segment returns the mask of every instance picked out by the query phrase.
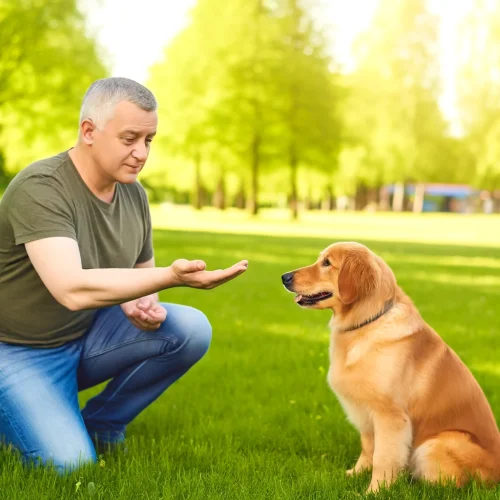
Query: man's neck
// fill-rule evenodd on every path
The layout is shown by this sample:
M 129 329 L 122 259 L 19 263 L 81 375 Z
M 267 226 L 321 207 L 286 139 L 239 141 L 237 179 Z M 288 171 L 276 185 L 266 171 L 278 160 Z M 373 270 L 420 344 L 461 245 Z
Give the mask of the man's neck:
M 99 168 L 91 158 L 82 149 L 78 143 L 75 147 L 69 150 L 69 155 L 74 165 L 83 181 L 94 195 L 106 203 L 111 203 L 115 192 L 116 182 L 107 179 L 100 175 Z

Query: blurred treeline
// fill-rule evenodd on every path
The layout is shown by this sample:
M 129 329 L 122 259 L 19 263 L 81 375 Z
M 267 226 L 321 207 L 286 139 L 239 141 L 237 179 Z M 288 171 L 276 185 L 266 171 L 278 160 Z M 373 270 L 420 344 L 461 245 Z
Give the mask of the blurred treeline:
M 418 188 L 426 183 L 465 183 L 496 198 L 496 211 L 500 206 L 500 2 L 474 0 L 461 25 L 456 52 L 459 63 L 453 85 L 456 95 L 455 123 L 450 122 L 440 106 L 444 88 L 439 40 L 442 20 L 431 12 L 425 0 L 380 0 L 371 25 L 357 38 L 354 48 L 355 70 L 346 74 L 334 58 L 335 31 L 322 21 L 322 0 L 198 0 L 190 15 L 190 24 L 165 49 L 163 60 L 152 66 L 147 84 L 159 100 L 159 129 L 148 164 L 141 177 L 153 201 L 246 208 L 255 214 L 262 206 L 288 206 L 295 216 L 299 207 L 333 209 L 340 196 L 350 200 L 352 208 L 363 209 L 368 205 L 383 210 L 421 210 L 423 201 Z M 7 182 L 11 175 L 33 160 L 71 146 L 75 139 L 80 101 L 90 82 L 109 73 L 102 51 L 87 30 L 74 0 L 0 0 L 0 182 Z M 416 195 L 409 201 L 403 186 L 416 185 Z

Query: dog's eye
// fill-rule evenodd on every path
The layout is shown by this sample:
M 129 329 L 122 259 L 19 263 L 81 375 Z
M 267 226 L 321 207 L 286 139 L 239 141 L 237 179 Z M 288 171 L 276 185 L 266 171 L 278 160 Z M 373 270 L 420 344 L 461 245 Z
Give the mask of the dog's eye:
M 324 259 L 322 263 L 322 266 L 327 267 L 331 265 L 329 260 L 328 259 Z

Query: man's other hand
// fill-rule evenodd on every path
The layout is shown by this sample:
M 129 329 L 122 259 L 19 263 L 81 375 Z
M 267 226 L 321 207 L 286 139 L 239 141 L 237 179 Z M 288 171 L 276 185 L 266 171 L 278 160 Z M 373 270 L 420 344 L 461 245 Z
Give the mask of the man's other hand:
M 156 331 L 165 320 L 167 315 L 167 311 L 162 305 L 158 303 L 156 294 L 147 296 L 121 304 L 121 308 L 132 324 L 138 328 L 145 331 Z

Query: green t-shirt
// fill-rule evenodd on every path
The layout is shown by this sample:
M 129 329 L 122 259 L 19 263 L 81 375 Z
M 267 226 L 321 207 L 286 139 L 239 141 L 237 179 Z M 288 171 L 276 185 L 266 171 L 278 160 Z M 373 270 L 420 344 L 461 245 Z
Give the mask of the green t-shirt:
M 113 202 L 107 203 L 96 197 L 84 182 L 75 167 L 67 151 L 53 157 L 36 162 L 23 169 L 11 182 L 0 201 L 0 342 L 31 345 L 38 347 L 55 347 L 82 336 L 91 323 L 96 310 L 71 311 L 58 303 L 45 286 L 30 261 L 23 243 L 42 238 L 60 236 L 72 238 L 78 242 L 83 269 L 110 268 L 132 268 L 137 263 L 146 262 L 153 257 L 151 234 L 151 221 L 147 196 L 140 183 L 117 184 Z

